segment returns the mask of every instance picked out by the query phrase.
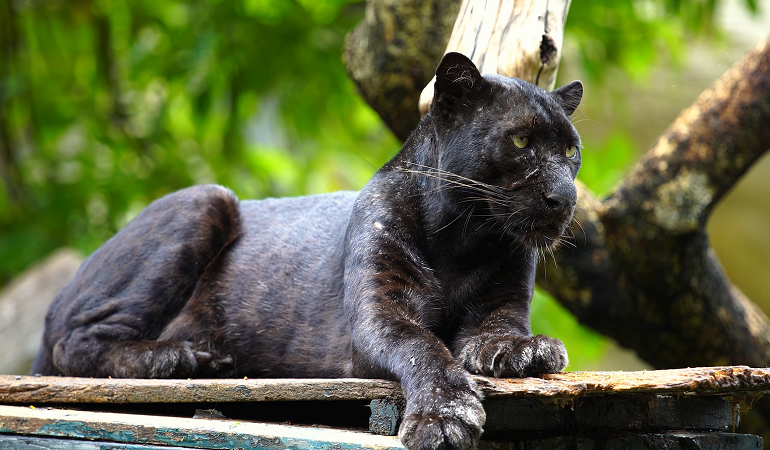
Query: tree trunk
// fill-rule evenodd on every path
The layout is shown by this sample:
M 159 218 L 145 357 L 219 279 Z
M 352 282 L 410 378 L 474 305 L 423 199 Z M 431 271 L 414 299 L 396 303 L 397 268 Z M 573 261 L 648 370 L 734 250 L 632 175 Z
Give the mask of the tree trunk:
M 564 27 L 570 0 L 535 0 L 475 2 L 471 0 L 464 0 L 445 51 L 456 51 L 468 56 L 477 66 L 482 74 L 497 74 L 524 79 L 546 90 L 552 90 L 555 84 L 558 66 L 560 60 Z M 420 95 L 419 110 L 423 115 L 428 111 L 433 95 L 434 76 Z
M 656 368 L 744 364 L 760 367 L 770 366 L 770 319 L 728 281 L 708 242 L 705 225 L 713 207 L 770 145 L 770 39 L 751 52 L 722 77 L 671 125 L 658 142 L 635 166 L 609 198 L 600 202 L 585 186 L 579 186 L 579 207 L 573 228 L 575 248 L 564 247 L 538 276 L 538 283 L 575 314 L 580 321 L 631 348 Z M 503 55 L 499 48 L 527 47 L 527 43 L 542 38 L 539 31 L 504 46 L 490 36 L 504 36 L 498 17 L 520 20 L 516 14 L 474 14 L 471 7 L 464 4 L 452 35 L 476 37 L 470 43 L 457 39 L 475 55 L 492 54 L 511 61 L 513 53 Z M 518 72 L 504 72 L 537 81 L 538 67 L 523 58 L 516 65 Z M 516 0 L 512 6 L 500 7 L 499 11 L 516 10 L 532 3 L 528 0 Z M 770 401 L 760 401 L 754 407 L 770 418 Z M 473 60 L 483 67 L 512 67 L 501 62 L 488 66 L 483 56 Z M 473 18 L 483 17 L 483 23 L 467 24 Z M 409 39 L 428 39 L 418 34 Z M 376 97 L 364 95 L 370 103 Z

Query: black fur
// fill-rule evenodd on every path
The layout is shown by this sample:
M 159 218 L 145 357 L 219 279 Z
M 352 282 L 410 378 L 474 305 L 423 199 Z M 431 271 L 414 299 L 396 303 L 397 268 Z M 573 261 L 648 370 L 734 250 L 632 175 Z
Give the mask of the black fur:
M 408 405 L 399 434 L 406 447 L 414 450 L 463 449 L 475 446 L 485 420 L 480 393 L 469 373 L 497 376 L 526 376 L 561 371 L 567 364 L 566 350 L 559 340 L 531 334 L 528 317 L 538 251 L 554 248 L 571 220 L 577 196 L 573 181 L 580 166 L 579 139 L 567 116 L 579 105 L 583 86 L 576 81 L 550 94 L 522 80 L 480 75 L 473 63 L 461 54 L 449 53 L 438 67 L 434 101 L 429 112 L 398 154 L 376 173 L 360 193 L 347 192 L 298 198 L 238 202 L 230 191 L 218 186 L 197 186 L 160 198 L 86 260 L 71 283 L 57 296 L 48 314 L 42 348 L 31 371 L 47 375 L 135 377 L 140 378 L 205 376 L 296 377 L 384 377 L 401 381 Z

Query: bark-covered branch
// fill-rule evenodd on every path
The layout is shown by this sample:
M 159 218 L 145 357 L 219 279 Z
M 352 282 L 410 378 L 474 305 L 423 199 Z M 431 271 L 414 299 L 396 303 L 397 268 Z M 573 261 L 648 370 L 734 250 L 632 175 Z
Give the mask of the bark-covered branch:
M 459 0 L 407 0 L 391 2 L 369 0 L 367 4 L 365 18 L 347 38 L 344 59 L 349 74 L 357 86 L 360 94 L 390 128 L 401 141 L 405 140 L 419 121 L 418 100 L 423 89 L 434 74 L 435 69 L 444 53 L 459 6 Z
M 483 73 L 498 73 L 527 80 L 547 89 L 553 89 L 561 53 L 563 31 L 570 0 L 531 0 L 478 2 L 454 0 L 406 0 L 398 2 L 386 2 L 370 0 L 367 4 L 365 18 L 348 37 L 344 57 L 345 64 L 361 95 L 378 114 L 399 139 L 405 140 L 420 120 L 420 111 L 426 111 L 432 98 L 433 77 L 436 66 L 445 52 L 456 51 L 466 54 L 478 65 Z
M 600 203 L 586 188 L 580 188 L 577 221 L 573 227 L 575 248 L 562 250 L 551 264 L 541 270 L 537 281 L 584 323 L 632 349 L 655 368 L 740 364 L 762 367 L 770 365 L 770 322 L 765 314 L 728 280 L 709 244 L 705 228 L 709 211 L 770 146 L 770 45 L 770 38 L 752 51 L 698 98 L 694 105 L 682 112 L 657 143 L 636 165 L 609 198 Z M 770 401 L 764 399 L 755 405 L 754 433 L 769 431 Z
M 581 211 L 576 215 L 583 227 L 574 226 L 576 249 L 564 249 L 557 258 L 558 267 L 547 267 L 540 283 L 585 323 L 637 351 L 642 358 L 657 368 L 729 364 L 745 364 L 762 367 L 770 364 L 770 322 L 764 314 L 729 282 L 708 243 L 705 227 L 708 214 L 721 197 L 770 146 L 770 69 L 770 43 L 769 39 L 751 52 L 722 77 L 673 123 L 656 144 L 637 164 L 607 200 L 599 202 L 585 189 L 581 190 Z

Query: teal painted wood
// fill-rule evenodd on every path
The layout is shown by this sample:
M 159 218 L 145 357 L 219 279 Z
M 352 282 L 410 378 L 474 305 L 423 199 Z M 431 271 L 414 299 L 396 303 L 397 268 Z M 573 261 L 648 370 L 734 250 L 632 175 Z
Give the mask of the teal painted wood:
M 393 436 L 397 435 L 399 426 L 406 408 L 406 402 L 402 399 L 380 399 L 370 401 L 370 408 L 369 431 L 375 434 L 389 436 Z
M 45 438 L 25 436 L 5 435 L 0 435 L 0 450 L 189 450 L 181 447 L 177 447 L 116 443 L 78 440 L 55 438 Z
M 191 448 L 221 449 L 294 450 L 405 450 L 397 438 L 388 436 L 377 436 L 366 433 L 328 429 L 223 420 L 189 419 L 184 418 L 61 410 L 35 409 L 11 406 L 0 406 L 0 433 L 46 437 L 59 437 L 102 440 L 132 444 L 164 445 Z

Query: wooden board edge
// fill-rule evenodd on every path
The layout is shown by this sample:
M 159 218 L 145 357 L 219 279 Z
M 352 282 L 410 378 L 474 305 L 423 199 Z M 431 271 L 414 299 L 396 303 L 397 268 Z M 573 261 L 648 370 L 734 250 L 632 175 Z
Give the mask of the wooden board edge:
M 361 432 L 314 427 L 307 427 L 227 420 L 190 419 L 172 417 L 109 413 L 10 406 L 0 406 L 0 433 L 44 437 L 61 437 L 138 444 L 162 445 L 192 448 L 226 449 L 245 448 L 316 450 L 405 450 L 397 437 L 379 436 Z
M 400 385 L 394 381 L 365 379 L 208 379 L 166 380 L 106 379 L 0 375 L 0 404 L 91 403 L 194 403 L 217 402 L 298 401 L 402 399 Z M 713 367 L 630 372 L 578 372 L 544 375 L 540 378 L 498 379 L 479 376 L 474 377 L 486 397 L 539 398 L 567 398 L 580 396 L 635 393 L 679 394 L 692 392 L 703 395 L 733 395 L 743 393 L 763 394 L 770 392 L 770 368 L 751 368 L 743 366 Z

